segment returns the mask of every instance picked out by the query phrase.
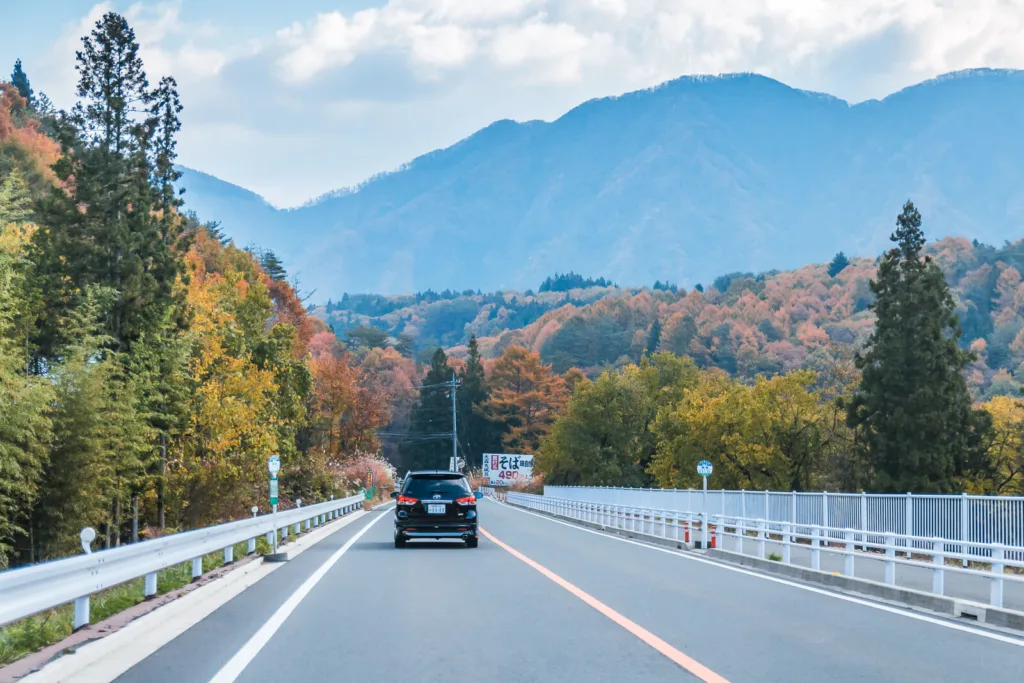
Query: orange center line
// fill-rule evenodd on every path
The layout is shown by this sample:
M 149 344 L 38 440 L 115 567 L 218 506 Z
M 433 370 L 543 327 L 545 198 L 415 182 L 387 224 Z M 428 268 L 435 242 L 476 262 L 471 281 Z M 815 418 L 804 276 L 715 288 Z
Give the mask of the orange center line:
M 706 683 L 729 683 L 729 681 L 634 622 L 568 581 L 498 539 L 481 527 L 478 531 L 492 542 L 540 573 L 590 606 L 687 671 Z

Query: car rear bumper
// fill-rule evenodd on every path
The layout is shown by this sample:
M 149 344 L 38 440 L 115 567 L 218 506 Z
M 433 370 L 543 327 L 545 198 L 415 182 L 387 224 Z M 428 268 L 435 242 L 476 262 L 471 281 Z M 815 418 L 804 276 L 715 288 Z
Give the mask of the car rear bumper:
M 463 521 L 448 523 L 430 523 L 425 520 L 396 520 L 395 527 L 396 536 L 411 538 L 471 538 L 477 536 L 477 523 Z
M 476 532 L 464 531 L 404 531 L 400 534 L 407 538 L 431 538 L 435 539 L 444 538 L 459 538 L 461 539 L 474 536 Z

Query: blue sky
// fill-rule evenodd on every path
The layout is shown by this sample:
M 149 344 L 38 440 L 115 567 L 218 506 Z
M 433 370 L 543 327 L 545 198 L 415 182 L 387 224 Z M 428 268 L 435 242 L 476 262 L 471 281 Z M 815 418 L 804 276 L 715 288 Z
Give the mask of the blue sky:
M 140 2 L 61 0 L 3 1 L 0 17 L 12 26 L 0 44 L 0 74 L 19 56 L 35 86 L 64 108 L 74 102 L 74 53 L 80 37 L 105 10 L 123 12 L 137 32 L 151 81 L 167 72 L 178 78 L 185 110 L 179 148 L 181 162 L 258 192 L 279 206 L 293 206 L 329 190 L 353 185 L 434 149 L 451 144 L 497 119 L 553 119 L 584 100 L 648 87 L 684 74 L 756 71 L 801 88 L 823 91 L 853 101 L 878 97 L 942 73 L 975 66 L 1024 68 L 1024 0 L 483 0 L 144 0 Z

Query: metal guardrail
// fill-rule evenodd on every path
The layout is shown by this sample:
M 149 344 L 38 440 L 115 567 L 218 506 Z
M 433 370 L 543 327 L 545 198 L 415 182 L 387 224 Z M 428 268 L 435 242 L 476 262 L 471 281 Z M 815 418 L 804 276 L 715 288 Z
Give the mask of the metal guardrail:
M 90 594 L 145 576 L 144 595 L 149 597 L 157 594 L 157 571 L 192 560 L 193 579 L 202 575 L 202 556 L 223 549 L 225 563 L 233 562 L 233 545 L 248 541 L 247 553 L 256 552 L 256 538 L 266 535 L 270 541 L 274 533 L 281 532 L 287 537 L 290 526 L 297 535 L 302 524 L 308 529 L 363 507 L 364 495 L 358 495 L 280 512 L 170 535 L 119 547 L 0 572 L 0 626 L 67 603 L 75 602 L 74 629 L 89 624 Z
M 820 570 L 820 558 L 822 551 L 845 556 L 843 574 L 854 578 L 857 558 L 881 560 L 885 562 L 885 584 L 895 585 L 895 568 L 897 564 L 929 569 L 932 573 L 932 593 L 944 594 L 946 572 L 962 573 L 988 578 L 990 583 L 990 604 L 1002 608 L 1004 581 L 1024 583 L 1024 576 L 1006 573 L 1007 566 L 1024 570 L 1024 560 L 1011 559 L 1010 554 L 1024 552 L 1024 548 L 1008 548 L 1000 543 L 982 544 L 989 568 L 966 568 L 967 560 L 977 562 L 979 553 L 956 551 L 950 540 L 891 533 L 879 534 L 856 529 L 818 525 L 780 523 L 758 518 L 741 518 L 711 514 L 707 525 L 703 524 L 703 513 L 639 507 L 510 492 L 508 502 L 560 516 L 638 534 L 688 543 L 700 536 L 704 548 L 719 546 L 719 539 L 730 537 L 734 539 L 734 552 L 744 553 L 744 540 L 756 540 L 756 556 L 763 558 L 768 541 L 783 545 L 782 563 L 791 564 L 791 549 L 795 546 L 811 549 L 811 569 Z M 948 566 L 945 559 L 964 560 L 964 567 Z M 914 555 L 930 557 L 931 562 L 914 559 Z
M 987 557 L 990 544 L 998 543 L 1017 549 L 1008 551 L 1014 560 L 1024 560 L 1024 497 L 971 495 L 891 494 L 709 490 L 705 499 L 703 491 L 690 489 L 650 489 L 634 488 L 545 486 L 544 495 L 561 498 L 645 508 L 715 514 L 744 519 L 763 519 L 775 524 L 786 523 L 835 529 L 852 529 L 902 537 L 940 538 L 957 543 L 957 552 L 970 554 L 972 558 Z

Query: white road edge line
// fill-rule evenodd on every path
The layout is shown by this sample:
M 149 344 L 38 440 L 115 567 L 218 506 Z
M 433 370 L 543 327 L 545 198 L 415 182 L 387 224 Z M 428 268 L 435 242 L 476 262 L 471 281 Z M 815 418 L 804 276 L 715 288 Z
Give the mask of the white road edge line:
M 110 683 L 242 592 L 285 565 L 281 563 L 264 563 L 258 559 L 248 564 L 228 572 L 214 581 L 206 584 L 139 617 L 113 633 L 102 636 L 79 647 L 72 656 L 60 656 L 38 670 L 19 679 L 19 683 L 62 683 L 69 680 L 78 683 Z M 363 511 L 358 511 L 302 535 L 287 546 L 289 554 L 293 558 L 368 514 Z
M 209 683 L 233 683 L 248 665 L 259 653 L 303 600 L 323 577 L 358 540 L 386 515 L 382 514 L 367 524 L 329 558 L 292 594 L 239 650 L 211 679 Z
M 504 503 L 494 499 L 489 499 L 503 507 L 557 524 L 605 538 L 630 544 L 675 556 L 686 560 L 698 562 L 769 581 L 883 611 L 947 628 L 961 631 L 1024 648 L 1024 640 L 1001 634 L 951 622 L 911 611 L 842 594 L 740 568 L 724 563 L 720 563 L 674 550 L 660 547 L 587 528 Z

